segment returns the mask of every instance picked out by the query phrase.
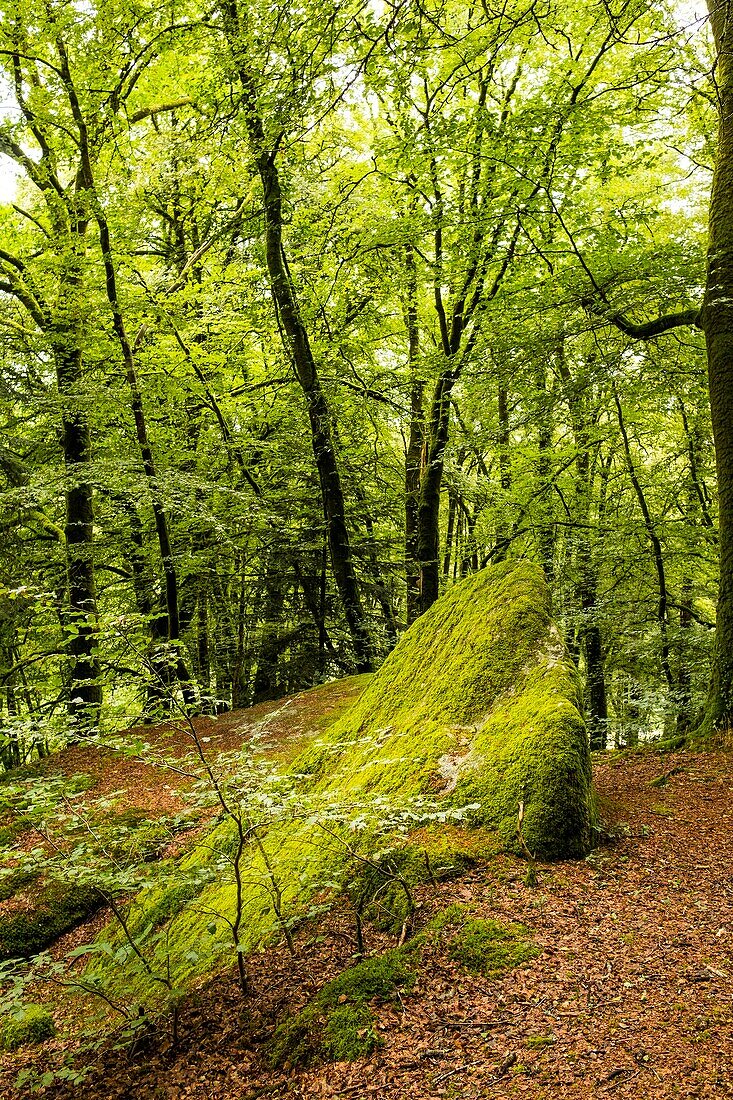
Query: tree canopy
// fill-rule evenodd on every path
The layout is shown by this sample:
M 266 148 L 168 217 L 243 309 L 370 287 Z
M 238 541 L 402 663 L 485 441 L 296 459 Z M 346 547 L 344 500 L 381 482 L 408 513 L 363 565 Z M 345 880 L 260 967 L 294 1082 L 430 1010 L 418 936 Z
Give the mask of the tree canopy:
M 733 453 L 728 440 L 731 356 L 727 257 L 730 195 L 725 103 L 729 93 L 726 25 L 675 5 L 603 0 L 581 7 L 531 0 L 466 5 L 449 0 L 355 0 L 287 5 L 67 3 L 3 0 L 0 251 L 0 664 L 3 762 L 12 767 L 60 738 L 166 716 L 176 699 L 192 713 L 215 713 L 288 693 L 380 662 L 405 628 L 457 579 L 503 559 L 532 559 L 546 570 L 557 617 L 583 678 L 592 744 L 634 743 L 642 727 L 666 738 L 729 724 L 733 664 Z M 712 258 L 705 254 L 709 205 Z

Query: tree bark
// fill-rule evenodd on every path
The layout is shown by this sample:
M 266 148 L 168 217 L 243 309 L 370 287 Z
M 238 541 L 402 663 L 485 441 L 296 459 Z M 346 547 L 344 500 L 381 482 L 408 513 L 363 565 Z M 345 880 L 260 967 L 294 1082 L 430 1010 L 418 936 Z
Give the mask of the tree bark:
M 709 390 L 718 484 L 720 559 L 720 583 L 717 608 L 715 642 L 711 682 L 707 703 L 705 725 L 710 729 L 730 728 L 733 723 L 733 4 L 732 0 L 708 0 L 717 54 L 716 78 L 719 100 L 719 123 L 717 153 L 710 204 L 707 278 L 702 318 L 707 350 Z
M 428 435 L 428 452 L 421 479 L 418 509 L 417 547 L 420 570 L 420 613 L 428 609 L 438 598 L 440 570 L 439 555 L 440 520 L 440 496 L 444 469 L 445 453 L 449 438 L 451 394 L 457 375 L 450 367 L 442 373 L 436 385 L 431 408 L 431 417 Z
M 418 546 L 420 483 L 423 469 L 425 441 L 424 383 L 416 374 L 416 364 L 419 347 L 419 332 L 417 306 L 417 275 L 413 248 L 408 245 L 405 249 L 407 277 L 407 299 L 405 309 L 405 320 L 408 338 L 408 370 L 410 377 L 410 425 L 405 464 L 405 564 L 407 595 L 406 604 L 408 626 L 420 615 L 420 570 Z
M 538 443 L 537 476 L 539 484 L 539 506 L 540 516 L 538 538 L 539 556 L 551 591 L 554 586 L 555 578 L 554 558 L 555 550 L 555 533 L 553 501 L 552 466 L 553 414 L 551 396 L 548 392 L 544 369 L 538 376 L 537 396 L 538 400 Z
M 563 342 L 556 348 L 555 361 L 563 386 L 565 400 L 569 411 L 576 451 L 575 464 L 575 502 L 574 513 L 583 527 L 576 535 L 576 559 L 578 574 L 576 593 L 581 612 L 581 621 L 570 649 L 577 664 L 582 650 L 585 666 L 585 695 L 590 745 L 593 750 L 603 750 L 607 744 L 608 717 L 603 638 L 598 615 L 598 575 L 594 559 L 594 546 L 591 540 L 591 509 L 593 470 L 590 431 L 593 416 L 587 401 L 588 380 L 573 378 L 566 361 Z M 598 514 L 600 524 L 605 506 L 607 469 L 602 467 Z

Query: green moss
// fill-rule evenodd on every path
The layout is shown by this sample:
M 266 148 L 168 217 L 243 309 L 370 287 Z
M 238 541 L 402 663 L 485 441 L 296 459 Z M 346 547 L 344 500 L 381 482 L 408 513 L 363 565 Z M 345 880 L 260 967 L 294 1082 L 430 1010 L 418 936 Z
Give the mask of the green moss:
M 374 1027 L 374 1017 L 368 1007 L 362 1004 L 345 1004 L 332 1010 L 326 1020 L 320 1047 L 325 1058 L 332 1061 L 350 1061 L 369 1054 L 381 1043 Z
M 146 904 L 142 912 L 138 915 L 133 927 L 142 920 L 154 931 L 179 914 L 186 903 L 198 897 L 203 889 L 203 882 L 191 879 L 174 884 L 161 892 L 156 900 Z
M 546 1035 L 542 1036 L 531 1036 L 526 1038 L 525 1042 L 525 1046 L 530 1049 L 543 1049 L 555 1044 L 557 1040 L 554 1035 Z
M 37 1044 L 55 1035 L 55 1028 L 52 1016 L 45 1008 L 36 1004 L 28 1004 L 11 1014 L 0 1027 L 0 1046 L 7 1051 L 14 1051 L 26 1044 Z
M 426 934 L 436 932 L 440 932 L 447 928 L 456 927 L 461 927 L 465 922 L 468 912 L 466 906 L 456 903 L 452 903 L 431 919 L 425 930 Z
M 132 863 L 147 862 L 157 857 L 171 837 L 171 833 L 164 821 L 150 820 L 145 816 L 137 817 L 131 816 L 122 820 L 118 816 L 106 822 L 98 831 L 109 853 L 119 862 Z
M 412 956 L 415 950 L 411 947 L 407 948 L 394 949 L 377 956 L 367 958 L 343 972 L 324 987 L 319 996 L 319 1004 L 333 1006 L 343 997 L 354 1002 L 366 1001 L 375 997 L 386 999 L 398 988 L 408 989 L 414 981 L 414 969 L 412 963 Z
M 305 1063 L 315 1060 L 350 1060 L 371 1053 L 380 1042 L 374 1026 L 375 1020 L 367 1002 L 375 1000 L 387 1001 L 397 990 L 409 990 L 415 979 L 414 958 L 418 945 L 412 944 L 362 961 L 343 972 L 322 988 L 313 1000 L 294 1016 L 286 1019 L 277 1028 L 270 1049 L 272 1063 L 276 1065 Z
M 65 884 L 54 880 L 37 893 L 31 909 L 11 912 L 0 916 L 0 961 L 15 958 L 29 958 L 46 948 L 61 935 L 75 926 L 101 906 L 102 900 L 98 892 L 91 888 Z
M 513 923 L 506 925 L 496 921 L 472 917 L 466 906 L 455 903 L 447 907 L 430 921 L 422 935 L 427 938 L 444 938 L 449 956 L 471 972 L 487 976 L 493 976 L 529 961 L 540 953 L 539 949 L 532 943 L 529 930 L 521 924 Z
M 12 846 L 19 836 L 29 828 L 29 823 L 21 819 L 18 819 L 0 827 L 0 848 L 6 848 Z
M 34 871 L 18 868 L 5 875 L 0 878 L 0 901 L 4 901 L 14 897 L 26 887 L 36 881 L 38 877 L 38 873 Z
M 318 781 L 321 788 L 394 794 L 447 793 L 454 803 L 481 803 L 476 821 L 496 829 L 505 844 L 515 845 L 519 802 L 525 804 L 524 841 L 538 856 L 549 858 L 584 854 L 590 843 L 591 810 L 590 805 L 591 772 L 578 675 L 551 620 L 549 592 L 540 569 L 528 562 L 505 564 L 481 571 L 453 587 L 410 628 L 355 704 L 319 744 L 305 752 L 295 766 Z
M 538 948 L 528 940 L 528 930 L 520 924 L 503 925 L 495 921 L 469 917 L 449 943 L 449 955 L 471 972 L 485 976 L 493 976 L 529 961 L 540 953 Z

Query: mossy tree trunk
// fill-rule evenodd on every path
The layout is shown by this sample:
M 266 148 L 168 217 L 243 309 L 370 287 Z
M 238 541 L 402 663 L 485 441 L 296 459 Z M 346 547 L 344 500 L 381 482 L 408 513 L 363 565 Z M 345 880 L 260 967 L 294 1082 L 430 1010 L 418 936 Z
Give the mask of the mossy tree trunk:
M 406 609 L 407 625 L 411 624 L 420 614 L 420 568 L 418 552 L 419 509 L 420 487 L 425 455 L 424 383 L 418 374 L 417 363 L 419 348 L 419 325 L 417 305 L 417 275 L 414 250 L 410 244 L 405 247 L 406 287 L 406 297 L 404 311 L 408 340 L 408 366 L 410 381 L 410 416 L 409 433 L 405 459 L 405 545 Z
M 707 348 L 709 388 L 718 485 L 720 555 L 720 578 L 712 675 L 706 711 L 706 727 L 711 728 L 730 728 L 733 724 L 733 4 L 732 0 L 708 0 L 717 54 L 716 80 L 718 95 L 719 122 L 717 155 L 710 202 L 707 280 L 702 319 Z

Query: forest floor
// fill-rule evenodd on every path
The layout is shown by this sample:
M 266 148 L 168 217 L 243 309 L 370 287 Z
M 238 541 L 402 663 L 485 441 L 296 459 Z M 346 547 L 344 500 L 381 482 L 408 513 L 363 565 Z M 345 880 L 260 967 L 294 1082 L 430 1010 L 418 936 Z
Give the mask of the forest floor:
M 269 950 L 249 960 L 253 993 L 243 1000 L 232 971 L 201 989 L 183 1005 L 179 1043 L 174 1050 L 167 1039 L 135 1053 L 102 1049 L 86 1082 L 72 1090 L 56 1085 L 42 1093 L 60 1100 L 238 1100 L 339 1097 L 349 1100 L 509 1100 L 513 1098 L 612 1098 L 733 1097 L 733 753 L 657 753 L 650 751 L 600 758 L 595 764 L 595 784 L 609 841 L 583 861 L 539 864 L 537 886 L 525 885 L 526 864 L 505 856 L 479 864 L 459 879 L 419 889 L 421 923 L 453 902 L 468 906 L 473 916 L 526 924 L 541 951 L 531 962 L 492 978 L 477 977 L 460 968 L 436 943 L 423 949 L 415 985 L 395 1001 L 373 1004 L 381 1046 L 371 1055 L 355 1061 L 273 1071 L 267 1059 L 267 1043 L 279 1019 L 302 1006 L 328 980 L 354 962 L 353 925 L 344 911 L 299 932 L 295 958 L 284 949 Z M 48 1068 L 68 1046 L 62 1039 L 0 1059 L 0 1097 L 15 1097 L 14 1077 L 22 1067 Z M 394 945 L 394 939 L 370 930 L 366 947 L 373 953 Z M 162 799 L 176 798 L 151 780 L 150 799 L 156 786 Z

